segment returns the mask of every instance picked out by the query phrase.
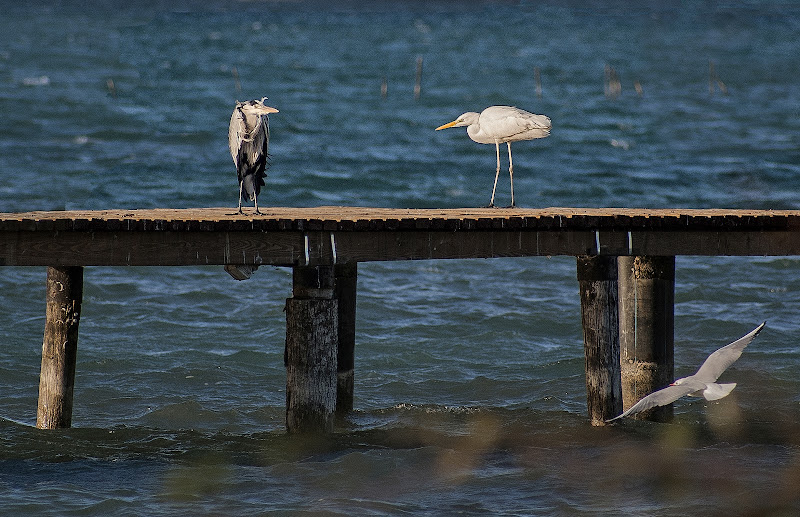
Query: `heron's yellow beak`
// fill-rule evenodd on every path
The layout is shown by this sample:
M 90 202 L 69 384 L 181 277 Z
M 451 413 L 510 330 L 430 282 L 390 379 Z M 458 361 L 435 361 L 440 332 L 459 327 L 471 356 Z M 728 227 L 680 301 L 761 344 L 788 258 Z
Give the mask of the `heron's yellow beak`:
M 277 109 L 272 107 L 266 106 L 264 106 L 263 109 L 266 113 L 277 113 L 280 111 Z
M 438 127 L 434 130 L 439 130 L 448 128 L 453 127 L 460 121 L 458 119 L 451 122 Z

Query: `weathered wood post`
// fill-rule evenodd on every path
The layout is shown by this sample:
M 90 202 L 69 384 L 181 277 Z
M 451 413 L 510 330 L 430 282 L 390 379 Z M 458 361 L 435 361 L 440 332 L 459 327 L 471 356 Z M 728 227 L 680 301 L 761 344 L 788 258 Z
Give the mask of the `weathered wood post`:
M 615 256 L 578 256 L 577 261 L 577 276 L 579 283 L 584 341 L 588 414 L 592 425 L 599 426 L 605 425 L 606 420 L 618 415 L 622 412 L 622 400 L 620 374 L 617 261 Z
M 627 409 L 645 396 L 670 384 L 674 379 L 674 312 L 675 256 L 620 256 L 618 262 L 619 286 L 620 344 L 623 409 Z M 636 418 L 658 421 L 670 421 L 674 412 L 671 404 L 637 414 Z
M 78 330 L 81 310 L 83 286 L 83 267 L 48 267 L 46 284 L 46 316 L 43 343 L 36 427 L 43 429 L 68 428 L 71 424 L 77 351 Z
M 286 300 L 286 315 L 287 319 L 285 361 L 287 372 L 286 403 L 286 425 L 289 433 L 316 432 L 332 432 L 334 411 L 336 407 L 337 385 L 338 303 L 334 296 L 334 266 L 295 266 L 293 270 L 293 297 Z
M 338 341 L 337 364 L 337 390 L 336 411 L 337 415 L 342 416 L 353 410 L 354 384 L 354 363 L 357 285 L 357 262 L 336 265 L 334 270 L 335 274 L 335 297 L 338 302 Z

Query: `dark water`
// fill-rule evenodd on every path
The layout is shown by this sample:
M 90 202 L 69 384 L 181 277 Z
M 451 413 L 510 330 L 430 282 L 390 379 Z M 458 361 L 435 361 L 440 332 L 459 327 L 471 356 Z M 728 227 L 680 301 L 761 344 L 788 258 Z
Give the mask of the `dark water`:
M 290 293 L 290 270 L 261 270 L 248 282 L 236 283 L 219 268 L 87 268 L 72 429 L 48 433 L 34 429 L 44 311 L 44 268 L 3 268 L 0 282 L 0 515 L 467 514 L 542 515 L 793 515 L 800 512 L 800 300 L 800 262 L 795 258 L 677 258 L 676 374 L 687 375 L 712 351 L 768 319 L 768 327 L 724 377 L 739 387 L 719 403 L 680 401 L 673 424 L 630 422 L 608 429 L 591 429 L 585 415 L 582 340 L 574 258 L 361 264 L 359 274 L 355 411 L 330 437 L 317 440 L 284 435 L 283 302 Z M 75 5 L 43 2 L 2 6 L 0 27 L 0 211 L 125 208 L 236 206 L 237 185 L 225 138 L 233 101 L 266 96 L 281 112 L 272 117 L 272 164 L 262 205 L 432 207 L 478 206 L 488 202 L 494 166 L 493 148 L 472 143 L 461 130 L 432 131 L 461 113 L 506 103 L 551 116 L 554 128 L 549 139 L 515 144 L 516 198 L 521 206 L 800 208 L 800 10 L 794 3 L 750 2 L 726 5 L 710 2 L 389 3 L 362 4 L 256 2 Z M 614 67 L 622 86 L 618 98 L 604 96 L 604 66 Z M 424 57 L 421 98 L 413 99 L 416 59 Z M 501 177 L 499 201 L 508 202 L 508 181 Z M 535 67 L 541 71 L 542 97 L 536 95 Z M 709 87 L 709 61 L 717 74 Z

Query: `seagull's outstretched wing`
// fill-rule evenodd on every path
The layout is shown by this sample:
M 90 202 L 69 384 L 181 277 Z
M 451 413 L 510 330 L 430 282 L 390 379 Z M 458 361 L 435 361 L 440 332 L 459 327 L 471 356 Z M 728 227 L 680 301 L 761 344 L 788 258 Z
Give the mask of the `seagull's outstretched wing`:
M 606 421 L 607 423 L 637 413 L 644 411 L 657 406 L 661 406 L 669 404 L 684 396 L 697 390 L 697 386 L 690 383 L 681 385 L 670 385 L 643 398 L 620 415 Z
M 723 372 L 741 356 L 743 350 L 765 326 L 765 321 L 749 333 L 737 340 L 717 350 L 710 355 L 694 375 L 676 381 L 676 383 L 643 398 L 622 414 L 605 422 L 611 422 L 629 415 L 641 412 L 656 406 L 662 406 L 673 402 L 683 396 L 702 391 L 707 400 L 716 400 L 725 396 L 735 387 L 735 383 L 730 384 L 716 385 L 715 382 Z M 709 393 L 709 385 L 712 389 Z
M 710 355 L 692 377 L 703 382 L 712 383 L 716 381 L 722 373 L 740 357 L 744 349 L 764 327 L 766 322 L 764 322 L 749 333 L 735 341 L 717 350 Z

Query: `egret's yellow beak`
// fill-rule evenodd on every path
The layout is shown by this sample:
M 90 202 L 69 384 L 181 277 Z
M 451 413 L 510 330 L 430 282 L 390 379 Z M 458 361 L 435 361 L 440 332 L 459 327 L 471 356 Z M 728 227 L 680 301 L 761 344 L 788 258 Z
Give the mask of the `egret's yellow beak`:
M 447 128 L 454 127 L 459 121 L 458 119 L 443 125 L 436 128 L 436 130 L 446 129 Z

